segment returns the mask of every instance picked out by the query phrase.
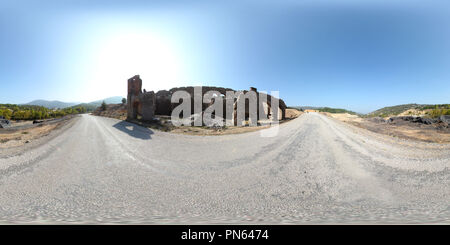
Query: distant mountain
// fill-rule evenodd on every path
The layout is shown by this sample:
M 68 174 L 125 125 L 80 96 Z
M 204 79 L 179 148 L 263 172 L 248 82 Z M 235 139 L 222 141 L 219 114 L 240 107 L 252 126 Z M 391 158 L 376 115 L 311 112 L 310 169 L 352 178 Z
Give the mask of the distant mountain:
M 304 106 L 295 106 L 292 108 L 295 108 L 301 110 L 316 110 L 321 112 L 338 113 L 347 113 L 356 115 L 360 113 L 357 113 L 349 110 L 338 108 L 322 107 Z
M 360 114 L 346 109 L 336 108 L 323 107 L 318 109 L 321 112 L 338 113 L 346 113 L 354 115 L 358 115 Z
M 308 110 L 306 109 L 316 110 L 324 107 L 320 107 L 306 106 L 294 106 L 291 108 L 295 108 L 301 110 Z
M 124 97 L 118 96 L 113 96 L 115 97 L 104 98 L 106 99 L 94 101 L 89 103 L 86 104 L 88 104 L 100 106 L 104 100 L 106 104 L 117 104 L 122 103 L 122 98 Z
M 61 109 L 71 107 L 83 106 L 87 108 L 89 111 L 95 109 L 101 105 L 104 100 L 106 104 L 117 104 L 122 103 L 122 98 L 124 97 L 119 96 L 115 96 L 113 97 L 109 97 L 101 100 L 93 101 L 88 103 L 72 102 L 51 101 L 43 100 L 35 100 L 28 103 L 22 105 L 31 105 L 42 106 L 51 109 Z
M 65 108 L 73 106 L 79 103 L 71 102 L 67 102 L 55 101 L 39 100 L 35 100 L 25 104 L 23 105 L 31 105 L 42 106 L 50 109 Z
M 100 106 L 104 100 L 106 104 L 121 104 L 122 102 L 122 98 L 124 97 L 119 96 L 115 96 L 113 97 L 106 98 L 102 100 L 99 100 L 87 103 L 83 103 L 72 106 L 72 107 L 76 107 L 81 106 L 86 108 L 89 112 L 94 110 Z

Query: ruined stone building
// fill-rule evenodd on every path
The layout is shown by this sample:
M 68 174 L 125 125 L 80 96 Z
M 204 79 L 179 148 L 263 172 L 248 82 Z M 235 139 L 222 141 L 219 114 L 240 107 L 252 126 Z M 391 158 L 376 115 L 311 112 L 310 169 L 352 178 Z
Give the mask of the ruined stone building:
M 156 101 L 155 95 L 153 91 L 148 92 L 144 91 L 143 93 L 141 89 L 142 87 L 142 81 L 138 74 L 128 80 L 128 84 L 127 107 L 128 111 L 127 112 L 127 118 L 132 119 L 136 119 L 139 114 L 142 118 L 142 119 L 147 121 L 152 120 L 155 115 Z
M 173 109 L 181 103 L 172 103 L 171 100 L 174 93 L 178 91 L 186 91 L 190 96 L 191 100 L 191 114 L 194 114 L 194 87 L 183 87 L 173 88 L 169 90 L 161 90 L 156 93 L 152 91 L 148 92 L 144 89 L 142 92 L 142 81 L 138 75 L 128 79 L 128 92 L 127 101 L 128 111 L 127 115 L 128 119 L 137 119 L 139 115 L 144 120 L 152 120 L 155 115 L 167 116 L 171 116 Z M 240 99 L 245 99 L 245 96 L 240 96 L 236 98 L 230 98 L 234 101 L 228 101 L 231 99 L 226 97 L 227 92 L 238 92 L 229 88 L 203 86 L 201 91 L 202 99 L 205 94 L 211 91 L 217 92 L 223 99 L 223 113 L 225 114 L 220 116 L 223 118 L 230 118 L 230 116 L 235 120 L 234 125 L 236 125 L 236 118 L 237 106 Z M 282 99 L 279 99 L 267 94 L 258 92 L 256 88 L 251 88 L 249 89 L 257 94 L 257 110 L 264 110 L 265 118 L 270 118 L 274 100 L 278 100 L 279 119 L 281 120 L 285 119 L 285 115 L 286 105 Z M 204 112 L 210 105 L 214 103 L 214 98 L 211 103 L 202 103 L 202 112 Z M 245 101 L 245 117 L 248 118 L 249 114 L 248 112 L 249 108 L 248 101 Z M 268 97 L 264 102 L 258 100 L 260 95 Z M 257 120 L 263 119 L 258 112 Z M 244 90 L 241 95 L 244 95 L 249 91 Z M 230 108 L 226 107 L 231 104 Z

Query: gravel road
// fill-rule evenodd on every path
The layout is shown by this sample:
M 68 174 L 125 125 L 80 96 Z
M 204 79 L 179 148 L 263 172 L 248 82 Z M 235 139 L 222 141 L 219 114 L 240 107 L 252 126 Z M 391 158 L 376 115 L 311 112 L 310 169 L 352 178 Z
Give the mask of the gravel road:
M 307 113 L 294 120 L 280 125 L 279 135 L 271 138 L 260 137 L 260 132 L 219 136 L 190 136 L 154 131 L 114 119 L 84 115 L 74 119 L 72 125 L 40 146 L 20 152 L 2 149 L 0 153 L 0 223 L 66 223 L 70 222 L 85 223 L 244 223 L 262 224 L 307 223 L 450 223 L 450 145 L 408 141 L 380 135 L 354 127 L 316 113 Z

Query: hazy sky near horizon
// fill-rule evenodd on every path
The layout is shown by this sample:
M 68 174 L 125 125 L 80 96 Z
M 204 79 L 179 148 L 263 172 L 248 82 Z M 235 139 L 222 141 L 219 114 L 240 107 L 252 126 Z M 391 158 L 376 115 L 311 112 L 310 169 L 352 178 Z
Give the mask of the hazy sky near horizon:
M 0 103 L 25 103 L 36 99 L 87 102 L 118 95 L 126 96 L 126 79 L 140 73 L 145 90 L 169 89 L 176 86 L 197 85 L 220 86 L 247 90 L 251 85 L 265 91 L 278 91 L 288 105 L 331 106 L 366 113 L 385 106 L 409 103 L 450 103 L 450 4 L 445 1 L 378 1 L 326 0 L 198 1 L 123 1 L 113 0 L 49 1 L 2 0 L 0 6 Z

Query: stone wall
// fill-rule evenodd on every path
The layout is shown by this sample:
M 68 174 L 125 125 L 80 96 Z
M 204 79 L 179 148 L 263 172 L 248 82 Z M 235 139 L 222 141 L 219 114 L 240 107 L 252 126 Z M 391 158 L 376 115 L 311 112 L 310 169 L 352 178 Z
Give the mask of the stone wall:
M 142 92 L 142 81 L 138 75 L 128 79 L 127 113 L 127 119 L 137 119 L 139 115 L 144 120 L 152 120 L 155 115 L 161 115 L 170 116 L 173 109 L 180 103 L 172 103 L 171 100 L 173 94 L 178 91 L 185 91 L 191 95 L 191 114 L 194 114 L 194 95 L 195 87 L 183 87 L 173 88 L 168 91 L 166 90 L 162 90 L 155 93 L 152 91 L 148 92 L 146 91 Z M 256 93 L 257 99 L 257 111 L 267 109 L 265 117 L 270 118 L 273 104 L 275 100 L 278 100 L 278 107 L 281 112 L 280 119 L 285 119 L 285 111 L 287 107 L 283 100 L 279 99 L 267 94 L 258 92 L 256 88 L 251 87 L 250 90 Z M 236 93 L 237 91 L 229 88 L 205 86 L 201 90 L 202 99 L 205 94 L 211 91 L 216 91 L 223 99 L 223 117 L 232 116 L 235 121 L 236 115 L 237 104 L 240 99 L 246 99 L 243 97 L 233 98 L 232 101 L 233 106 L 227 109 L 227 102 L 231 99 L 226 97 L 228 91 Z M 249 116 L 249 109 L 248 100 L 246 100 L 245 113 L 247 119 Z M 212 103 L 202 103 L 202 112 L 206 110 Z M 266 101 L 263 105 L 259 98 L 260 94 L 267 97 Z M 241 91 L 244 96 L 248 91 L 245 90 Z M 257 120 L 261 119 L 258 112 L 257 114 Z M 233 124 L 236 125 L 236 120 Z

